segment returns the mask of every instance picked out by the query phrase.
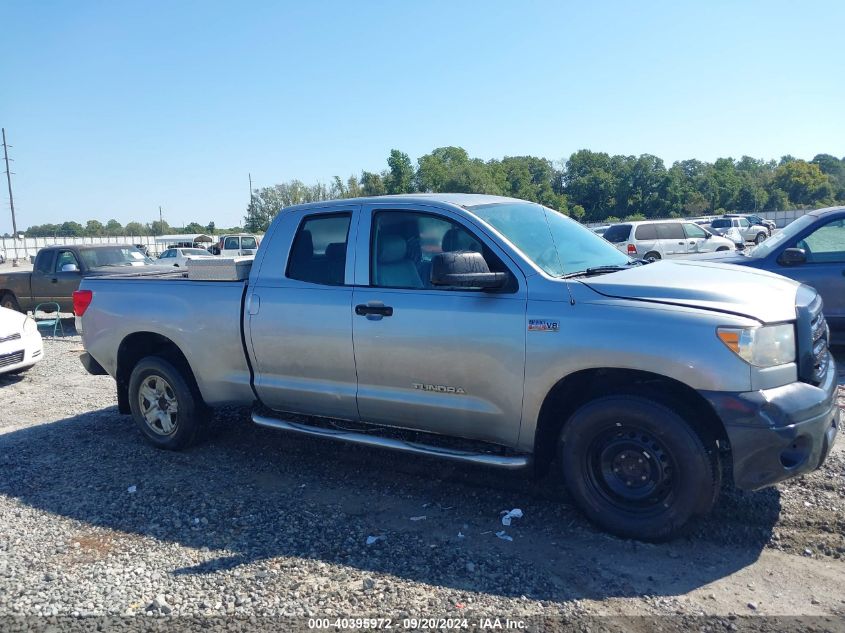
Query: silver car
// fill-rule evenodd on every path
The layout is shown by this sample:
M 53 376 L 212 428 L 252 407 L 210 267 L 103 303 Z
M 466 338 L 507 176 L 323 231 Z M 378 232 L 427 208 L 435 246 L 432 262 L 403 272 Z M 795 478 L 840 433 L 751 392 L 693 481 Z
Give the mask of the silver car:
M 746 242 L 753 242 L 756 244 L 763 242 L 769 235 L 769 229 L 765 226 L 751 223 L 747 217 L 721 217 L 713 220 L 710 225 L 713 232 L 720 235 L 726 234 L 732 229 L 737 229 Z
M 666 220 L 656 221 L 627 222 L 613 225 L 606 230 L 603 237 L 612 243 L 620 251 L 630 256 L 650 260 L 658 260 L 666 258 L 681 257 L 692 254 L 735 250 L 735 243 L 727 238 L 715 235 L 691 221 Z

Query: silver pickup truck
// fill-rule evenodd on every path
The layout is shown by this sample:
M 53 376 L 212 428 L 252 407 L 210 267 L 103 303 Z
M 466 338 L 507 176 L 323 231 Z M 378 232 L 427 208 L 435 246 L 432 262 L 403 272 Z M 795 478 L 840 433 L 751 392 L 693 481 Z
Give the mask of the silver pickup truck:
M 159 448 L 183 449 L 200 433 L 213 405 L 251 403 L 256 424 L 281 430 L 503 468 L 556 468 L 583 513 L 602 527 L 619 535 L 653 540 L 670 537 L 713 507 L 724 479 L 743 489 L 757 489 L 820 467 L 833 445 L 839 422 L 836 373 L 819 295 L 811 288 L 766 272 L 707 262 L 633 260 L 581 225 L 539 205 L 509 198 L 456 194 L 428 194 L 321 202 L 284 209 L 273 222 L 244 281 L 197 281 L 185 278 L 86 278 L 73 299 L 83 330 L 85 368 L 115 377 L 120 412 L 132 415 L 146 438 Z

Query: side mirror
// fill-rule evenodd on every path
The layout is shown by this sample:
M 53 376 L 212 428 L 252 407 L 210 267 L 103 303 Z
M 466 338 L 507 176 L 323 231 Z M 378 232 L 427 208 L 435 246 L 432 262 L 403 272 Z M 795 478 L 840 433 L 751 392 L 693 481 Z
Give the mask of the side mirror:
M 79 270 L 77 265 L 72 263 L 68 263 L 63 265 L 62 264 L 61 272 L 78 272 Z
M 710 239 L 712 236 L 712 234 L 706 231 L 705 232 L 705 238 L 703 239 Z
M 786 265 L 794 265 L 806 263 L 807 259 L 805 249 L 797 248 L 786 248 L 779 257 L 779 263 Z
M 482 254 L 474 251 L 457 251 L 437 254 L 432 260 L 431 277 L 431 284 L 438 286 L 449 286 L 469 288 L 495 289 L 503 287 L 507 283 L 508 277 L 507 273 L 499 272 L 491 272 Z

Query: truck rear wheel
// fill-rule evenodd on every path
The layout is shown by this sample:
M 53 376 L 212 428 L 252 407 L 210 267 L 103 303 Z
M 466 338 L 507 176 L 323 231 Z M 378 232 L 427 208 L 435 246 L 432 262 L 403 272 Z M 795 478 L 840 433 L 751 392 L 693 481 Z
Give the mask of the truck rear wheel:
M 157 356 L 148 356 L 137 363 L 130 376 L 128 393 L 130 406 L 134 420 L 146 439 L 159 448 L 170 450 L 180 450 L 190 445 L 194 440 L 202 424 L 205 407 L 189 383 L 183 372 L 168 360 Z
M 720 486 L 719 468 L 715 450 L 708 450 L 699 434 L 674 411 L 659 403 L 643 397 L 623 395 L 599 398 L 584 405 L 567 421 L 561 434 L 559 449 L 565 483 L 574 500 L 588 518 L 604 529 L 621 537 L 648 540 L 664 540 L 677 535 L 692 518 L 709 512 L 716 500 Z
M 10 292 L 7 292 L 0 297 L 0 305 L 1 307 L 20 312 L 21 310 L 16 298 L 15 295 Z

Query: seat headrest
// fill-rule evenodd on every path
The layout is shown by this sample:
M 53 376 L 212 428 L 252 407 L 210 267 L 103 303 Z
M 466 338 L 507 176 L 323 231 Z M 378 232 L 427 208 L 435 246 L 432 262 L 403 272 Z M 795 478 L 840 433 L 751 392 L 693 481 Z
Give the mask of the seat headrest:
M 470 251 L 481 252 L 481 248 L 479 244 L 464 231 L 456 228 L 451 228 L 443 235 L 441 246 L 443 252 Z
M 379 263 L 393 263 L 405 259 L 407 254 L 407 241 L 398 235 L 391 235 L 389 234 L 380 236 L 379 241 L 379 248 L 378 259 Z
M 331 243 L 327 245 L 325 252 L 326 258 L 333 261 L 340 260 L 344 260 L 346 255 L 346 244 L 342 242 L 340 243 Z
M 314 248 L 313 247 L 313 238 L 311 232 L 307 230 L 303 230 L 298 233 L 295 239 L 293 247 L 295 257 L 301 257 L 305 256 L 309 257 L 313 257 Z

